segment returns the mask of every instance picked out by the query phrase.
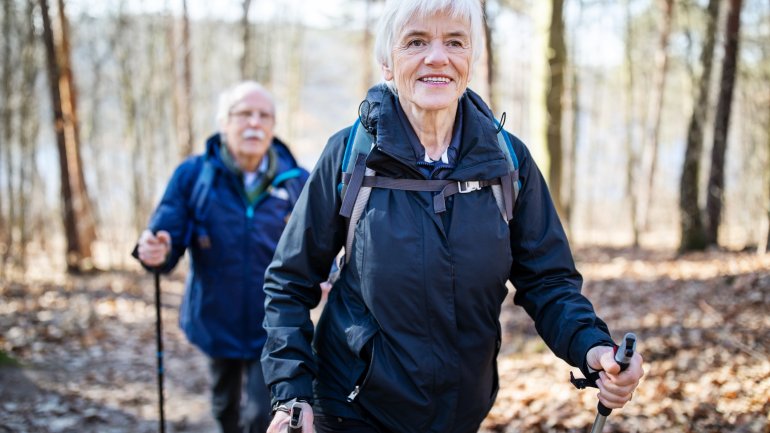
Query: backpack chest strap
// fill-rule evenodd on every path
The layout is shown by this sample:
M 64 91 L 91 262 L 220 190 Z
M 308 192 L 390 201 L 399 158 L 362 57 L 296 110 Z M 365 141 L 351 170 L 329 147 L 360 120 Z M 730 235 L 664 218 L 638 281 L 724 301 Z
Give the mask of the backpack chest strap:
M 400 179 L 377 176 L 356 176 L 356 172 L 352 174 L 343 173 L 343 182 L 349 186 L 346 192 L 346 200 L 353 203 L 357 194 L 356 189 L 363 187 L 429 192 L 439 192 L 433 198 L 434 213 L 442 213 L 446 211 L 446 197 L 459 193 L 467 193 L 479 190 L 485 187 L 502 184 L 501 179 L 464 181 L 429 179 Z M 340 214 L 347 217 L 342 211 L 346 209 L 344 202 Z

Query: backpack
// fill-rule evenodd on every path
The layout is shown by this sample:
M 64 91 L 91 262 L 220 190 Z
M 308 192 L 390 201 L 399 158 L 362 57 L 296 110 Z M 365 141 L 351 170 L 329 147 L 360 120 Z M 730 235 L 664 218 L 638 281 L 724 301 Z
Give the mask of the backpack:
M 485 187 L 491 187 L 502 218 L 509 223 L 513 218 L 513 208 L 521 187 L 519 176 L 519 163 L 508 134 L 496 120 L 498 145 L 505 156 L 511 171 L 501 178 L 489 180 L 460 181 L 428 179 L 398 179 L 376 176 L 376 172 L 365 165 L 365 161 L 375 142 L 373 135 L 365 127 L 361 127 L 360 117 L 353 125 L 347 141 L 342 164 L 342 183 L 338 185 L 342 198 L 342 203 L 339 214 L 348 219 L 348 229 L 346 238 L 344 263 L 348 262 L 355 235 L 355 228 L 367 204 L 372 188 L 383 188 L 416 191 L 426 191 L 439 192 L 433 198 L 434 212 L 439 213 L 446 211 L 445 198 L 457 193 L 469 193 Z
M 201 248 L 210 248 L 210 239 L 203 223 L 208 211 L 208 196 L 218 170 L 214 166 L 208 155 L 206 155 L 188 201 L 188 209 L 192 209 L 193 215 L 184 245 L 188 245 L 194 232 L 196 240 Z M 276 165 L 270 164 L 263 180 L 264 188 L 253 204 L 247 204 L 246 214 L 248 218 L 253 217 L 254 207 L 270 194 L 274 189 L 287 180 L 301 176 L 303 171 L 299 168 L 292 168 L 276 176 L 276 171 L 278 156 L 276 152 L 271 146 L 268 150 L 268 159 Z M 293 207 L 298 198 L 298 194 L 289 194 L 289 200 Z

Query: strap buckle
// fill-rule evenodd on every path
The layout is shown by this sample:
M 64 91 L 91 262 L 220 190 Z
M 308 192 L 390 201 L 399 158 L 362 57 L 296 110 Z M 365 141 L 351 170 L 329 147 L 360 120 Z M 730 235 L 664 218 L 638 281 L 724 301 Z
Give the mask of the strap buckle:
M 474 191 L 480 190 L 481 186 L 479 181 L 458 181 L 458 193 L 468 193 Z

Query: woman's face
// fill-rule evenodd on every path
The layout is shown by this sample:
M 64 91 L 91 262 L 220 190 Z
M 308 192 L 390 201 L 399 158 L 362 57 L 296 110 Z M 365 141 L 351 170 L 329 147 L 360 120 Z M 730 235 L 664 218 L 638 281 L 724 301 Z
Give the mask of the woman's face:
M 439 13 L 423 19 L 415 18 L 407 23 L 396 37 L 392 51 L 393 63 L 392 68 L 383 65 L 383 75 L 386 80 L 393 80 L 404 110 L 421 111 L 433 111 L 447 109 L 456 109 L 456 104 L 468 85 L 470 75 L 472 52 L 470 41 L 470 25 L 468 21 L 452 17 L 446 13 Z

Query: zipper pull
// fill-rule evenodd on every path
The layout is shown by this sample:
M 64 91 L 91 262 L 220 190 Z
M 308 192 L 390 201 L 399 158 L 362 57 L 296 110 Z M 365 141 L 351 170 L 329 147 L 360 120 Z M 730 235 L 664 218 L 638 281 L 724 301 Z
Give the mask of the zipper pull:
M 360 386 L 356 384 L 355 389 L 346 397 L 347 402 L 352 403 L 360 392 Z
M 254 213 L 253 207 L 249 206 L 247 209 L 246 215 L 249 219 L 253 217 Z

